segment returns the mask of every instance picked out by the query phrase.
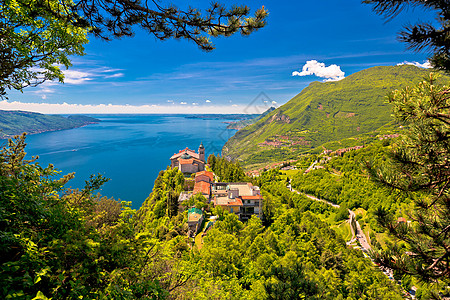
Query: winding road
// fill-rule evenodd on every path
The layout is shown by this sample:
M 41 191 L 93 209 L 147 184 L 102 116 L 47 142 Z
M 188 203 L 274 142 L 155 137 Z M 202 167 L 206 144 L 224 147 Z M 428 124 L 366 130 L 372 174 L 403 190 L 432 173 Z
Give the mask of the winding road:
M 371 249 L 371 247 L 367 240 L 365 235 L 361 228 L 359 223 L 356 219 L 356 215 L 353 211 L 349 209 L 349 218 L 347 221 L 350 225 L 350 227 L 352 232 L 352 236 L 351 240 L 346 243 L 349 245 L 356 241 L 358 241 L 361 246 L 361 250 L 365 252 Z M 288 188 L 291 192 L 295 192 L 298 194 L 302 194 L 313 200 L 325 203 L 336 208 L 341 208 L 338 204 L 333 203 L 326 200 L 320 199 L 308 194 L 300 192 L 292 188 L 291 184 L 289 182 Z
M 367 240 L 367 239 L 361 228 L 359 223 L 356 219 L 356 215 L 353 211 L 349 209 L 349 218 L 347 221 L 350 225 L 351 230 L 352 232 L 352 236 L 351 240 L 346 243 L 348 245 L 352 244 L 357 240 L 361 246 L 361 250 L 365 255 L 365 256 L 370 258 L 367 253 L 368 250 L 371 250 L 371 247 Z M 295 193 L 304 195 L 313 200 L 325 203 L 336 208 L 341 208 L 338 204 L 333 203 L 298 191 L 292 188 L 290 182 L 287 187 L 290 191 Z M 393 278 L 393 272 L 391 269 L 380 267 L 380 270 L 391 280 L 398 284 Z M 404 290 L 409 299 L 414 298 L 409 291 Z M 415 290 L 415 287 L 412 288 Z

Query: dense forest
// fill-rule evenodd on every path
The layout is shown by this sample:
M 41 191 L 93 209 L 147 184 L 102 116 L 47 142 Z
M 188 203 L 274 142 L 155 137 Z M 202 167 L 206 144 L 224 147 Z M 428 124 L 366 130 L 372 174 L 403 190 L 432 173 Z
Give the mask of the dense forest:
M 368 172 L 366 168 L 367 164 L 380 167 L 387 161 L 388 153 L 390 146 L 390 140 L 383 140 L 371 144 L 357 151 L 350 151 L 340 156 L 328 157 L 324 155 L 316 157 L 316 168 L 304 175 L 306 168 L 294 175 L 292 179 L 292 186 L 299 191 L 345 206 L 351 209 L 355 209 L 362 208 L 372 214 L 378 208 L 382 206 L 390 211 L 401 215 L 401 204 L 408 204 L 410 201 L 405 193 L 394 192 L 387 188 L 381 187 L 371 180 Z M 375 219 L 372 219 L 372 225 L 376 228 Z
M 249 181 L 251 178 L 247 177 L 243 170 L 240 166 L 238 162 L 232 162 L 222 157 L 212 154 L 208 158 L 207 162 L 210 167 L 215 174 L 219 177 L 219 181 L 226 182 L 238 182 Z
M 36 161 L 24 161 L 25 139 L 21 137 L 11 141 L 1 152 L 1 191 L 2 195 L 0 228 L 1 232 L 1 298 L 44 299 L 100 298 L 109 299 L 192 299 L 288 299 L 297 298 L 320 299 L 343 299 L 378 298 L 401 299 L 402 290 L 377 269 L 359 250 L 348 248 L 342 236 L 331 227 L 327 219 L 335 220 L 336 210 L 288 190 L 284 179 L 277 170 L 272 170 L 256 179 L 267 201 L 265 207 L 267 217 L 263 221 L 254 217 L 246 223 L 240 222 L 236 215 L 212 208 L 206 208 L 220 217 L 199 243 L 187 237 L 186 212 L 173 205 L 184 185 L 184 177 L 176 168 L 161 171 L 149 197 L 138 211 L 131 210 L 126 202 L 120 203 L 93 193 L 106 180 L 100 176 L 91 176 L 83 190 L 67 190 L 64 185 L 73 175 L 60 176 L 51 166 L 43 167 Z M 224 167 L 225 161 L 220 160 L 223 169 L 236 168 L 233 164 Z

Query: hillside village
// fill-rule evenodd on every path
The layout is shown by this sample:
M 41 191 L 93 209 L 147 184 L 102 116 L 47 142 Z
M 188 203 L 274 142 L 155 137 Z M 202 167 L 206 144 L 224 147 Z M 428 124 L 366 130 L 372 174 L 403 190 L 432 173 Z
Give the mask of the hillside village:
M 190 179 L 194 184 L 186 184 L 187 190 L 180 193 L 178 200 L 179 209 L 187 208 L 188 214 L 189 236 L 194 237 L 202 229 L 202 225 L 205 220 L 206 211 L 192 205 L 185 207 L 186 203 L 195 196 L 203 196 L 207 204 L 215 207 L 219 207 L 223 210 L 236 215 L 240 221 L 246 221 L 254 215 L 262 219 L 262 214 L 263 198 L 258 187 L 249 182 L 221 182 L 214 172 L 205 170 L 211 167 L 205 163 L 205 147 L 201 143 L 197 152 L 188 148 L 181 150 L 170 158 L 172 168 L 177 167 L 186 176 L 191 177 Z M 210 229 L 216 218 L 212 216 L 206 226 L 204 232 Z

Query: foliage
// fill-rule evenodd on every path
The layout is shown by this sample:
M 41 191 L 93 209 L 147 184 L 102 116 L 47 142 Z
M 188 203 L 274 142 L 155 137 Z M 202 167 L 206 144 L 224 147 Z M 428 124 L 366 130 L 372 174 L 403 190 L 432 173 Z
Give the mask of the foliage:
M 68 1 L 29 1 L 4 0 L 0 4 L 0 12 L 2 19 L 0 26 L 0 36 L 1 40 L 0 53 L 0 99 L 6 95 L 6 89 L 14 89 L 21 90 L 27 86 L 35 86 L 47 80 L 52 80 L 56 79 L 62 82 L 64 76 L 58 65 L 66 67 L 71 66 L 69 55 L 84 55 L 83 45 L 88 42 L 86 28 L 81 28 L 64 19 L 70 11 L 65 7 L 64 3 L 72 3 Z
M 208 200 L 203 196 L 204 195 L 200 192 L 195 195 L 192 196 L 189 200 L 185 200 L 182 204 L 185 210 L 191 207 L 195 207 L 199 209 L 206 209 L 209 207 L 208 202 Z
M 322 145 L 337 142 L 328 149 L 349 147 L 355 145 L 362 145 L 365 140 L 371 138 L 362 135 L 370 133 L 370 135 L 385 134 L 383 131 L 395 129 L 390 115 L 391 109 L 385 98 L 387 91 L 417 83 L 426 75 L 427 71 L 414 66 L 405 65 L 388 67 L 375 67 L 358 72 L 336 82 L 313 82 L 299 94 L 282 106 L 273 111 L 256 123 L 238 131 L 235 135 L 228 140 L 223 149 L 222 153 L 224 157 L 229 157 L 246 165 L 258 163 L 266 163 L 291 159 L 295 159 L 301 154 L 318 150 L 323 151 Z M 283 144 L 277 147 L 262 144 L 266 141 L 279 141 Z M 345 140 L 341 147 L 337 141 Z M 448 77 L 442 77 L 441 81 L 448 80 Z
M 448 113 L 450 91 L 448 86 L 436 84 L 436 76 L 431 74 L 428 80 L 424 81 L 413 87 L 401 90 L 393 91 L 389 98 L 394 105 L 394 114 L 397 120 L 403 123 L 407 130 L 400 140 L 394 145 L 389 162 L 382 168 L 372 167 L 371 171 L 374 179 L 385 186 L 413 195 L 414 207 L 409 210 L 408 215 L 411 224 L 397 224 L 389 213 L 381 209 L 377 211 L 378 220 L 397 239 L 406 243 L 407 249 L 402 249 L 396 247 L 385 252 L 378 253 L 377 260 L 403 274 L 409 274 L 428 282 L 432 282 L 436 284 L 435 292 L 439 290 L 440 284 L 446 287 L 446 296 L 450 293 L 448 289 L 450 275 L 450 251 L 449 247 L 450 209 L 449 187 L 450 181 L 449 167 L 450 147 L 449 135 L 450 131 L 450 117 Z
M 47 13 L 51 13 L 68 24 L 73 24 L 78 27 L 90 30 L 96 36 L 108 40 L 112 37 L 117 38 L 134 35 L 133 28 L 137 25 L 160 40 L 173 38 L 178 39 L 182 38 L 193 41 L 203 50 L 212 50 L 213 46 L 207 36 L 229 36 L 239 31 L 242 35 L 248 35 L 266 24 L 265 19 L 268 13 L 263 7 L 255 11 L 254 17 L 250 16 L 250 9 L 246 6 L 234 6 L 227 8 L 222 4 L 216 2 L 211 4 L 209 8 L 204 10 L 190 6 L 186 9 L 170 4 L 165 4 L 155 1 L 146 2 L 136 1 L 132 3 L 122 0 L 111 4 L 107 1 L 77 0 L 67 1 L 61 1 L 62 11 L 45 3 L 40 3 L 40 9 Z
M 213 154 L 208 157 L 208 163 L 213 171 L 219 178 L 220 181 L 225 182 L 240 182 L 249 181 L 249 178 L 245 174 L 243 170 L 240 166 L 238 162 L 234 162 L 230 161 L 223 157 L 217 156 Z
M 363 258 L 359 251 L 347 248 L 344 241 L 325 223 L 310 212 L 303 213 L 296 208 L 280 210 L 271 226 L 266 229 L 258 218 L 252 218 L 245 224 L 239 222 L 234 214 L 226 214 L 224 221 L 218 221 L 204 239 L 203 247 L 197 253 L 197 264 L 198 272 L 183 289 L 191 294 L 189 298 L 204 298 L 206 294 L 209 299 L 322 299 L 362 299 L 367 298 L 402 299 L 399 290 L 380 272 L 373 269 L 370 261 Z
M 161 171 L 155 181 L 152 193 L 149 196 L 138 211 L 135 217 L 137 224 L 137 230 L 140 232 L 146 232 L 153 237 L 163 240 L 172 235 L 180 235 L 186 232 L 182 225 L 183 221 L 183 217 L 178 214 L 178 197 L 184 186 L 184 175 L 176 168 L 171 169 L 169 166 L 166 170 Z
M 335 221 L 337 222 L 348 219 L 349 217 L 348 207 L 345 205 L 341 205 L 339 208 L 335 217 Z
M 213 209 L 220 217 L 206 234 L 200 247 L 191 244 L 186 235 L 186 212 L 171 210 L 172 196 L 184 187 L 184 178 L 177 168 L 161 171 L 155 182 L 154 189 L 138 212 L 132 211 L 127 203 L 120 204 L 111 199 L 90 194 L 104 179 L 100 177 L 93 177 L 82 191 L 64 190 L 64 184 L 72 175 L 56 180 L 51 178 L 56 174 L 52 166 L 41 168 L 37 163 L 24 160 L 24 138 L 11 142 L 1 153 L 0 252 L 1 297 L 70 299 L 74 298 L 153 299 L 173 298 L 182 299 L 286 299 L 292 298 L 323 299 L 363 299 L 378 298 L 401 299 L 401 292 L 357 250 L 349 249 L 345 242 L 320 216 L 335 216 L 336 209 L 288 190 L 278 170 L 271 170 L 262 174 L 259 179 L 265 199 L 270 198 L 271 221 L 265 227 L 260 219 L 253 217 L 245 223 L 239 222 L 237 215 Z M 197 202 L 202 202 L 201 196 L 195 196 Z
M 271 169 L 262 173 L 257 177 L 253 180 L 256 186 L 258 186 L 262 188 L 267 184 L 273 183 L 281 180 L 281 171 L 278 169 Z
M 0 280 L 2 284 L 0 291 L 1 298 L 6 299 L 12 297 L 26 299 L 37 297 L 42 299 L 105 298 L 135 299 L 145 295 L 149 297 L 161 298 L 165 293 L 158 280 L 136 275 L 146 268 L 144 249 L 149 246 L 149 241 L 144 242 L 134 237 L 132 218 L 134 211 L 129 208 L 129 203 L 124 202 L 120 204 L 110 199 L 92 196 L 93 189 L 97 188 L 105 179 L 94 175 L 87 183 L 85 189 L 72 191 L 64 189 L 64 185 L 74 174 L 70 174 L 58 179 L 52 179 L 59 173 L 50 165 L 44 169 L 34 159 L 25 161 L 25 135 L 14 140 L 9 140 L 8 146 L 0 151 Z
M 389 189 L 381 187 L 371 181 L 365 167 L 368 162 L 375 166 L 380 166 L 385 162 L 390 146 L 389 141 L 386 140 L 373 143 L 359 150 L 346 152 L 342 157 L 334 157 L 324 164 L 322 168 L 311 171 L 307 174 L 300 172 L 293 177 L 292 182 L 292 186 L 297 190 L 344 206 L 353 210 L 361 207 L 369 212 L 371 225 L 372 229 L 380 230 L 375 221 L 373 214 L 378 208 L 382 207 L 387 211 L 400 213 L 399 209 L 402 203 L 409 203 L 410 199 L 407 195 L 396 193 L 392 193 Z M 342 218 L 346 215 L 344 208 L 341 212 Z
M 362 2 L 373 6 L 373 10 L 380 15 L 384 15 L 388 18 L 393 18 L 408 7 L 419 7 L 426 11 L 432 11 L 436 14 L 436 18 L 431 22 L 425 22 L 413 25 L 406 25 L 399 35 L 399 40 L 407 44 L 409 49 L 419 51 L 427 49 L 433 54 L 429 59 L 433 67 L 441 70 L 450 71 L 450 59 L 449 55 L 450 45 L 450 40 L 448 36 L 450 15 L 450 9 L 448 1 L 438 0 L 365 0 Z M 437 22 L 441 28 L 434 27 Z
M 165 5 L 158 1 L 133 1 L 121 0 L 112 2 L 105 0 L 63 0 L 59 1 L 5 0 L 0 5 L 2 20 L 0 24 L 0 38 L 2 42 L 0 50 L 0 98 L 5 97 L 7 89 L 21 90 L 26 86 L 35 86 L 47 80 L 58 80 L 62 83 L 64 76 L 58 65 L 66 67 L 71 66 L 69 55 L 84 55 L 83 45 L 87 43 L 87 32 L 106 40 L 134 35 L 134 27 L 139 27 L 160 40 L 173 39 L 184 39 L 195 42 L 201 49 L 208 51 L 215 48 L 208 37 L 230 36 L 238 32 L 245 36 L 265 26 L 268 13 L 263 7 L 255 11 L 254 16 L 250 16 L 250 7 L 236 5 L 228 8 L 217 2 L 213 3 L 205 11 L 190 6 L 185 9 L 172 5 Z
M 264 202 L 264 221 L 270 225 L 273 221 L 276 215 L 284 208 L 295 208 L 302 212 L 309 211 L 321 216 L 325 219 L 330 219 L 334 220 L 336 217 L 337 210 L 333 207 L 323 202 L 313 200 L 302 194 L 294 193 L 288 190 L 284 181 L 273 181 L 263 186 L 262 190 L 265 201 Z

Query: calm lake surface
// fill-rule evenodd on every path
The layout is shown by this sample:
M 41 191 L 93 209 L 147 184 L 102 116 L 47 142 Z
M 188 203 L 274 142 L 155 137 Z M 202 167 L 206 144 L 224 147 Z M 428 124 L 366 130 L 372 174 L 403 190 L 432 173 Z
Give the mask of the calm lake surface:
M 226 141 L 234 134 L 237 130 L 227 130 L 224 122 L 229 120 L 216 120 L 189 118 L 183 115 L 90 115 L 102 121 L 99 123 L 75 129 L 31 135 L 27 136 L 27 155 L 39 155 L 39 162 L 43 167 L 51 163 L 64 174 L 76 171 L 76 177 L 68 183 L 67 187 L 82 188 L 90 175 L 100 173 L 111 179 L 100 191 L 102 195 L 126 201 L 132 201 L 132 207 L 136 209 L 140 207 L 143 202 L 150 193 L 159 171 L 165 169 L 170 163 L 170 158 L 173 154 L 186 147 L 198 151 L 199 144 L 203 142 L 206 152 L 206 157 L 211 153 L 219 154 Z

